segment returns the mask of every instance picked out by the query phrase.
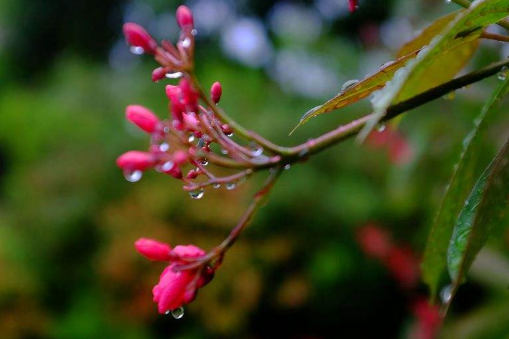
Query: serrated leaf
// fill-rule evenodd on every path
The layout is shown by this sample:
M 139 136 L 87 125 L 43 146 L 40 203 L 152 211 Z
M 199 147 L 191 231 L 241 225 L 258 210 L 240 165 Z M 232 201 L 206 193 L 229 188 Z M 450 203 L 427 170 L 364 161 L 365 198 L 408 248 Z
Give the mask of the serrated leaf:
M 509 14 L 509 0 L 477 0 L 470 5 L 470 7 L 460 12 L 441 34 L 435 37 L 428 46 L 424 47 L 419 53 L 417 57 L 409 61 L 405 67 L 401 68 L 396 72 L 391 80 L 382 90 L 378 91 L 376 97 L 372 100 L 374 112 L 373 117 L 364 127 L 359 134 L 358 139 L 362 141 L 372 130 L 384 116 L 388 107 L 420 93 L 429 86 L 429 82 L 425 79 L 431 75 L 430 68 L 440 55 L 464 43 L 478 39 L 486 26 L 498 22 Z
M 437 214 L 427 242 L 422 264 L 422 269 L 423 279 L 429 286 L 432 297 L 436 297 L 439 282 L 446 265 L 446 257 L 450 239 L 452 235 L 455 221 L 463 206 L 463 203 L 467 197 L 476 180 L 475 171 L 479 164 L 479 156 L 482 151 L 482 141 L 491 122 L 495 114 L 495 109 L 501 98 L 509 92 L 509 78 L 499 85 L 493 94 L 490 100 L 486 103 L 476 121 L 476 125 L 473 130 L 469 133 L 464 142 L 464 149 L 452 177 Z
M 502 220 L 509 205 L 509 139 L 496 157 L 480 177 L 470 194 L 456 222 L 453 234 L 450 241 L 447 260 L 449 272 L 453 285 L 448 303 L 450 303 L 459 286 L 463 281 L 475 258 L 488 239 L 491 229 Z

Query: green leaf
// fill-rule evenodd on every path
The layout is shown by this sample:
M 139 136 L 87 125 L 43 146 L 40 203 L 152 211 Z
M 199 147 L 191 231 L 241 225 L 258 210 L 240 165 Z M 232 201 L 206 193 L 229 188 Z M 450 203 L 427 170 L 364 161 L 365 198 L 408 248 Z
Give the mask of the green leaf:
M 384 87 L 398 69 L 403 68 L 408 61 L 416 57 L 422 47 L 430 43 L 431 39 L 442 31 L 456 16 L 460 12 L 455 12 L 438 19 L 428 27 L 421 32 L 417 37 L 404 45 L 398 53 L 397 60 L 387 63 L 381 66 L 378 72 L 346 88 L 333 98 L 322 105 L 314 108 L 303 115 L 299 123 L 290 134 L 291 134 L 299 127 L 315 116 L 348 106 L 365 98 L 375 91 Z M 430 76 L 428 82 L 433 86 L 449 80 L 461 70 L 472 57 L 478 46 L 478 39 L 470 41 L 465 41 L 451 50 L 447 50 L 441 57 L 436 66 L 430 69 L 432 76 Z
M 447 258 L 449 273 L 453 282 L 451 296 L 447 302 L 449 305 L 477 255 L 485 244 L 492 228 L 502 220 L 509 204 L 509 139 L 502 149 L 481 176 L 469 196 L 456 222 L 449 246 Z
M 464 43 L 478 39 L 486 26 L 498 22 L 509 14 L 509 0 L 477 0 L 468 8 L 460 12 L 441 34 L 432 39 L 431 43 L 420 51 L 417 57 L 409 61 L 406 66 L 398 70 L 382 90 L 376 92 L 372 101 L 374 112 L 373 118 L 367 123 L 359 134 L 359 140 L 364 140 L 365 138 L 384 116 L 388 107 L 393 104 L 403 101 L 428 89 L 431 83 L 428 79 L 433 75 L 429 68 L 446 52 Z
M 454 172 L 443 200 L 439 209 L 428 239 L 424 255 L 422 266 L 422 272 L 424 281 L 428 284 L 432 297 L 436 296 L 439 282 L 446 265 L 446 257 L 449 240 L 452 235 L 455 221 L 463 206 L 463 203 L 467 197 L 476 180 L 475 170 L 479 164 L 479 155 L 482 151 L 482 141 L 491 122 L 495 114 L 495 108 L 503 96 L 509 92 L 509 79 L 507 79 L 496 89 L 491 98 L 483 108 L 479 116 L 476 120 L 477 124 L 464 141 L 464 149 Z

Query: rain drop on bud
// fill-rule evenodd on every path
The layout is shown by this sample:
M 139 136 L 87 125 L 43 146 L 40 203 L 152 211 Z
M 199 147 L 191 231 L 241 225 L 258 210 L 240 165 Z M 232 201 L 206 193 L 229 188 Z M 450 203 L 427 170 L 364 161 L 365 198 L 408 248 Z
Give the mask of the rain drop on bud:
M 144 51 L 143 47 L 137 46 L 132 46 L 131 45 L 130 50 L 133 54 L 140 55 L 141 55 L 145 52 Z
M 184 315 L 184 308 L 182 307 L 180 307 L 171 311 L 171 315 L 176 319 L 181 319 Z
M 440 298 L 442 302 L 442 303 L 446 304 L 446 303 L 450 302 L 450 301 L 452 297 L 452 292 L 453 286 L 451 285 L 446 285 L 440 292 Z
M 387 127 L 383 124 L 382 124 L 378 126 L 377 129 L 378 132 L 383 132 L 386 128 Z
M 173 79 L 177 79 L 183 76 L 183 73 L 181 72 L 175 72 L 171 73 L 166 73 L 166 78 Z
M 142 178 L 143 174 L 144 173 L 140 170 L 125 170 L 124 172 L 124 176 L 127 181 L 132 182 L 137 182 Z
M 225 186 L 227 190 L 232 190 L 236 188 L 236 184 L 234 183 L 227 183 Z
M 506 67 L 504 67 L 498 74 L 497 76 L 500 81 L 505 81 L 507 79 L 508 75 L 508 73 L 509 69 Z
M 196 200 L 201 199 L 204 195 L 204 191 L 203 189 L 200 189 L 196 190 L 189 192 L 189 194 L 191 198 Z
M 284 166 L 284 170 L 289 170 L 291 167 L 291 165 L 289 164 L 287 164 Z
M 219 183 L 214 183 L 213 186 L 214 189 L 217 189 L 221 187 L 221 184 Z

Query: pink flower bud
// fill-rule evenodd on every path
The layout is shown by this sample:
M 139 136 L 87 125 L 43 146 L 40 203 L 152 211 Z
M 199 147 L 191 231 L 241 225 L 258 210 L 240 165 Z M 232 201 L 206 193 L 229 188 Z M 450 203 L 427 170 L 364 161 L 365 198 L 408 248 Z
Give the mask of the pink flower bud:
M 187 129 L 192 130 L 197 130 L 199 127 L 199 122 L 197 118 L 192 114 L 183 114 L 183 120 Z
M 168 166 L 165 164 L 163 164 L 162 168 L 162 172 L 171 176 L 177 179 L 182 179 L 183 176 L 181 170 L 177 164 L 173 163 L 172 162 L 170 166 Z M 169 167 L 170 168 L 165 168 L 165 166 Z
M 358 0 L 349 0 L 349 8 L 350 12 L 354 12 L 358 7 Z
M 164 261 L 169 261 L 175 258 L 175 255 L 172 255 L 172 250 L 169 244 L 159 242 L 155 240 L 144 238 L 139 238 L 135 243 L 135 247 L 138 252 L 147 258 L 151 260 Z
M 153 154 L 147 152 L 135 151 L 128 151 L 117 158 L 116 162 L 118 167 L 127 170 L 139 170 L 143 171 L 155 165 L 156 159 Z
M 141 129 L 149 133 L 153 133 L 156 130 L 157 126 L 160 122 L 159 118 L 151 111 L 143 106 L 137 105 L 131 105 L 126 107 L 126 116 L 127 120 L 136 125 Z
M 198 97 L 198 95 L 187 79 L 183 78 L 182 78 L 179 83 L 179 87 L 181 91 L 184 104 L 188 106 L 192 111 L 196 111 L 197 107 Z
M 181 29 L 193 29 L 194 27 L 194 22 L 193 15 L 191 11 L 187 6 L 182 5 L 177 8 L 176 15 L 176 19 L 178 24 Z
M 188 153 L 182 150 L 178 150 L 174 152 L 173 156 L 173 160 L 176 164 L 180 166 L 188 162 L 189 158 Z
M 233 133 L 233 131 L 230 126 L 231 125 L 225 124 L 224 123 L 221 127 L 222 130 L 224 134 L 229 135 Z
M 142 27 L 137 24 L 133 23 L 125 23 L 123 27 L 123 31 L 128 44 L 135 47 L 141 47 L 144 52 L 151 54 L 155 54 L 157 46 L 157 43 L 153 37 Z
M 190 170 L 186 176 L 187 179 L 192 180 L 196 179 L 199 174 L 196 170 Z
M 222 93 L 222 87 L 220 83 L 221 82 L 215 82 L 211 87 L 210 93 L 211 99 L 213 102 L 217 104 L 220 100 Z
M 152 81 L 156 83 L 166 77 L 167 69 L 164 67 L 159 67 L 155 69 L 154 70 L 152 73 Z

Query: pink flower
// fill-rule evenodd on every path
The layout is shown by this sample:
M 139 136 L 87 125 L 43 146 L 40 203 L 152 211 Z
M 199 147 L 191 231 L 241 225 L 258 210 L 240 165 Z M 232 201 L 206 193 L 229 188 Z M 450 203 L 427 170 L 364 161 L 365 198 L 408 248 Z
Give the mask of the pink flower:
M 136 125 L 141 129 L 149 133 L 153 133 L 160 122 L 159 118 L 151 111 L 143 106 L 137 105 L 131 105 L 126 107 L 126 116 L 127 120 Z
M 196 296 L 198 289 L 206 285 L 212 278 L 214 274 L 213 270 L 207 269 L 200 271 L 196 269 L 177 271 L 174 270 L 176 266 L 188 263 L 187 260 L 201 257 L 205 255 L 205 251 L 193 245 L 182 246 L 182 245 L 177 246 L 172 250 L 168 244 L 158 242 L 154 240 L 142 238 L 138 240 L 135 244 L 137 251 L 148 258 L 154 260 L 169 261 L 170 265 L 165 268 L 160 277 L 159 283 L 153 287 L 153 299 L 158 305 L 158 309 L 159 313 L 164 314 L 194 300 Z
M 141 47 L 145 53 L 155 54 L 158 45 L 154 38 L 142 27 L 137 24 L 133 23 L 125 23 L 123 27 L 123 31 L 128 44 L 135 47 Z
M 220 83 L 221 82 L 215 82 L 211 87 L 210 93 L 211 99 L 213 102 L 217 104 L 220 100 L 222 93 L 222 87 Z
M 151 260 L 162 261 L 168 261 L 176 257 L 172 253 L 171 246 L 165 243 L 162 243 L 155 240 L 144 238 L 139 238 L 135 243 L 135 247 L 138 252 L 147 258 Z
M 125 170 L 138 170 L 143 171 L 155 165 L 156 161 L 156 157 L 152 154 L 147 152 L 135 151 L 128 151 L 117 158 L 117 166 Z
M 187 6 L 183 5 L 179 6 L 176 12 L 176 19 L 178 24 L 181 29 L 193 29 L 194 25 L 194 21 L 192 12 L 191 11 Z

